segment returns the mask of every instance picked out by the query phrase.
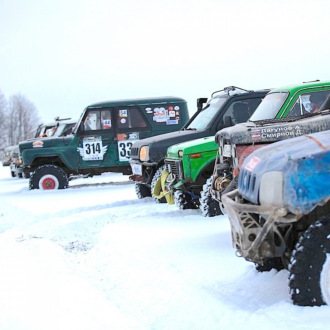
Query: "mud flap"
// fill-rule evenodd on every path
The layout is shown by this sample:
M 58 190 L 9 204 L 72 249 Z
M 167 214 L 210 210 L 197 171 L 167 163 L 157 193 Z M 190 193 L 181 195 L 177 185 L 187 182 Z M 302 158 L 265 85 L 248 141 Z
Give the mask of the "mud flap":
M 169 174 L 168 171 L 164 170 L 163 170 L 161 175 L 154 186 L 153 192 L 153 196 L 157 198 L 158 199 L 165 197 L 167 203 L 170 204 L 174 204 L 174 195 L 173 195 L 168 191 L 166 191 L 165 184 L 167 178 Z

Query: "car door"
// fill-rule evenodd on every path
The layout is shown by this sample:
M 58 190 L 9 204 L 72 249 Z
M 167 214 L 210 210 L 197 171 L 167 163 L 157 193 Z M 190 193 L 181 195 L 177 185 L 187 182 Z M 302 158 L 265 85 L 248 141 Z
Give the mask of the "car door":
M 142 139 L 149 136 L 151 131 L 151 127 L 148 121 L 138 106 L 123 106 L 115 108 L 113 113 L 114 117 L 114 121 L 115 131 L 117 143 L 117 156 L 118 164 L 123 164 L 128 163 L 130 155 L 131 148 L 134 143 L 138 140 Z
M 112 108 L 106 108 L 96 109 L 92 108 L 87 110 L 82 121 L 80 126 L 78 151 L 80 152 L 79 168 L 102 167 L 109 167 L 114 166 L 116 162 L 115 143 L 115 138 L 112 115 Z

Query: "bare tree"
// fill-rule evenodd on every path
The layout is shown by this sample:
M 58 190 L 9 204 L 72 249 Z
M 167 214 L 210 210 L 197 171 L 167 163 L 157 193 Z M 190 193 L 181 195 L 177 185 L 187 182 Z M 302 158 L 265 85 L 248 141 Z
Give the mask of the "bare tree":
M 23 95 L 19 93 L 14 95 L 9 98 L 8 106 L 7 119 L 7 127 L 8 145 L 15 145 L 24 140 L 31 137 L 31 133 L 37 126 L 40 121 L 37 110 L 34 104 Z
M 7 100 L 6 99 L 6 98 L 2 91 L 0 89 L 0 158 L 1 160 L 3 156 L 3 152 L 7 145 L 6 123 Z

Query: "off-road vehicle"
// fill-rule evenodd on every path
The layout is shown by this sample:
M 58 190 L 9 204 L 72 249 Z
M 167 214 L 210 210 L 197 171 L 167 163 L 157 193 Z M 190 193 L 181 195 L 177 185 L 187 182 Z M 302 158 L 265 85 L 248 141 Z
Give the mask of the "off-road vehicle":
M 4 149 L 4 157 L 2 163 L 3 166 L 10 166 L 10 165 L 12 161 L 12 154 L 15 149 L 18 146 L 9 146 Z
M 330 117 L 325 109 L 329 109 L 330 82 L 321 82 L 317 81 L 275 89 L 268 94 L 247 123 L 238 124 L 233 127 L 227 128 L 220 131 L 216 134 L 215 139 L 219 146 L 219 150 L 215 164 L 210 187 L 209 187 L 212 197 L 219 202 L 222 212 L 225 212 L 221 202 L 221 195 L 237 187 L 237 180 L 240 168 L 245 158 L 252 152 L 257 149 L 280 140 L 287 139 L 306 134 L 330 129 Z M 207 208 L 207 203 L 202 207 Z
M 17 144 L 14 149 L 12 151 L 12 156 L 10 166 L 11 176 L 14 177 L 23 178 L 23 172 L 22 161 L 19 152 L 19 147 Z
M 265 91 L 248 91 L 237 87 L 231 86 L 219 91 L 214 92 L 209 100 L 205 98 L 201 98 L 197 100 L 197 111 L 187 124 L 178 132 L 158 136 L 138 141 L 133 145 L 130 162 L 133 174 L 130 178 L 137 183 L 135 185 L 137 197 L 142 198 L 153 195 L 156 201 L 161 202 L 165 201 L 164 197 L 157 199 L 153 192 L 162 172 L 165 168 L 164 164 L 167 148 L 175 144 L 184 142 L 213 135 L 222 128 L 231 126 L 236 123 L 246 121 L 251 115 L 267 92 Z M 203 176 L 213 173 L 205 169 Z M 234 116 L 234 105 L 238 109 Z M 187 177 L 191 178 L 190 174 L 186 173 Z M 202 107 L 205 102 L 206 106 Z M 161 195 L 155 194 L 159 197 Z
M 231 226 L 233 244 L 239 256 L 255 263 L 262 272 L 274 268 L 286 268 L 290 271 L 289 282 L 291 297 L 295 305 L 309 306 L 330 304 L 330 151 L 330 130 L 321 132 L 306 135 L 288 140 L 278 142 L 255 151 L 244 161 L 239 176 L 238 189 L 223 195 L 222 201 L 227 211 Z
M 56 136 L 64 136 L 72 133 L 72 130 L 75 125 L 77 121 L 78 120 L 73 120 L 70 118 L 62 118 L 56 117 L 53 122 L 49 122 L 45 124 L 40 124 L 36 130 L 34 134 L 34 138 L 40 138 Z
M 93 104 L 87 107 L 82 114 L 72 133 L 66 136 L 52 137 L 23 141 L 19 145 L 24 167 L 24 173 L 32 173 L 30 180 L 30 189 L 62 189 L 68 187 L 68 180 L 81 175 L 88 177 L 106 172 L 119 172 L 130 175 L 131 169 L 129 164 L 130 148 L 135 141 L 151 136 L 178 130 L 188 121 L 188 111 L 186 101 L 181 98 L 173 97 L 162 97 L 160 98 L 153 98 L 111 101 Z
M 214 136 L 211 136 L 174 145 L 168 148 L 165 162 L 167 175 L 164 179 L 164 190 L 165 196 L 173 196 L 174 198 L 166 198 L 166 200 L 171 202 L 174 200 L 175 204 L 181 209 L 198 208 L 200 204 L 201 193 L 205 184 L 209 185 L 210 178 L 212 174 L 218 147 L 214 140 Z M 233 95 L 224 105 L 225 111 L 225 116 L 230 116 L 232 123 L 236 124 L 247 120 L 248 116 L 254 112 L 264 96 L 267 94 L 268 90 L 253 92 Z M 209 193 L 202 193 L 202 199 L 208 199 L 208 212 L 212 212 L 212 215 L 220 214 L 219 203 L 211 198 Z

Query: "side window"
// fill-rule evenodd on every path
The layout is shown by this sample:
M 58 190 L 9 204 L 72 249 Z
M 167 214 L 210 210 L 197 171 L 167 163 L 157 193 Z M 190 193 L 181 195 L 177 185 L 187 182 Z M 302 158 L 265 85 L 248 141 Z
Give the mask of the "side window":
M 112 128 L 111 114 L 110 110 L 102 110 L 101 113 L 101 125 L 102 129 L 106 129 L 107 130 Z
M 117 128 L 138 128 L 147 127 L 147 124 L 145 120 L 139 112 L 137 108 L 129 108 L 125 107 L 127 108 L 120 108 L 116 111 L 117 123 Z
M 256 109 L 261 102 L 263 98 L 253 98 L 249 99 L 243 100 L 233 102 L 228 108 L 224 116 L 223 117 L 223 124 L 227 125 L 228 121 L 228 118 L 226 119 L 227 116 L 231 117 L 232 123 L 233 125 L 239 123 L 245 122 L 249 120 L 249 119 Z
M 100 111 L 97 111 L 93 110 L 88 112 L 86 117 L 84 121 L 84 130 L 87 131 L 95 130 L 99 130 L 101 129 L 100 120 Z
M 300 95 L 293 106 L 288 115 L 288 117 L 292 117 L 299 116 L 303 115 L 307 113 L 316 113 L 320 111 L 321 107 L 326 108 L 330 105 L 326 104 L 328 103 L 328 97 L 330 93 L 329 89 L 328 91 L 311 92 L 302 94 Z

